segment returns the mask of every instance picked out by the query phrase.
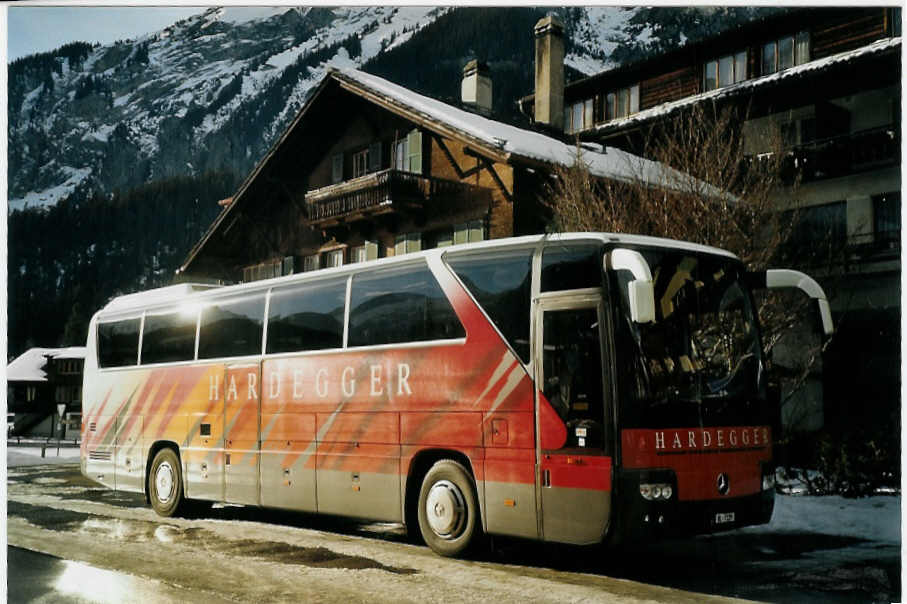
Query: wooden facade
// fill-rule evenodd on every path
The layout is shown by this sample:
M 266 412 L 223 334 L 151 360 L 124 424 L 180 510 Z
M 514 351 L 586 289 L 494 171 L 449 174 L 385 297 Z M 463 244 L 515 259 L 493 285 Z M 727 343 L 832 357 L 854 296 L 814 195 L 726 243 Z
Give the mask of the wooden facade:
M 577 131 L 585 139 L 596 140 L 596 132 L 623 117 L 631 117 L 633 112 L 611 117 L 602 109 L 608 94 L 627 87 L 639 86 L 638 112 L 688 98 L 706 92 L 704 72 L 706 63 L 733 54 L 745 52 L 746 73 L 740 81 L 752 80 L 771 73 L 763 70 L 762 61 L 763 45 L 787 37 L 802 34 L 808 37 L 808 60 L 812 61 L 860 48 L 878 40 L 900 35 L 900 8 L 876 7 L 819 8 L 795 9 L 748 24 L 722 34 L 637 63 L 617 68 L 568 84 L 564 92 L 564 106 L 568 112 L 574 104 L 592 99 L 596 108 L 593 121 Z M 534 96 L 530 95 L 519 100 L 525 115 L 533 115 Z
M 437 124 L 419 114 L 403 112 L 379 97 L 356 90 L 353 84 L 330 74 L 297 118 L 236 193 L 182 267 L 179 279 L 237 282 L 272 277 L 360 259 L 389 256 L 399 252 L 447 245 L 466 232 L 469 240 L 507 237 L 542 230 L 538 215 L 536 178 L 530 167 L 539 162 L 514 160 L 496 149 Z

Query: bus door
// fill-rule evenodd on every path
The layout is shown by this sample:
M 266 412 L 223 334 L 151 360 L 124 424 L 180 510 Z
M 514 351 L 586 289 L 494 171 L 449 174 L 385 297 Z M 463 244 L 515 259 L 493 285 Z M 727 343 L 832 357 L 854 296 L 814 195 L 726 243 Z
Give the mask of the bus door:
M 225 368 L 223 387 L 224 409 L 224 498 L 227 502 L 259 505 L 259 476 L 260 452 L 259 442 L 260 424 L 260 369 L 259 362 L 240 365 L 230 365 Z
M 605 316 L 600 289 L 596 289 L 587 293 L 545 294 L 537 300 L 535 334 L 536 411 L 539 428 L 537 478 L 540 509 L 540 533 L 544 540 L 580 544 L 600 542 L 609 522 L 611 490 L 611 438 L 608 429 L 608 391 L 604 386 L 604 370 L 603 321 Z

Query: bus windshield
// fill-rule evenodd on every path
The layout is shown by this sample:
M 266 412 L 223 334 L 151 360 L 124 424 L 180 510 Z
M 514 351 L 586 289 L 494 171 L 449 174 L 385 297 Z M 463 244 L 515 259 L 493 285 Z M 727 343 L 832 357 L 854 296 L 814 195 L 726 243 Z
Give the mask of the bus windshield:
M 763 397 L 761 345 L 752 297 L 743 280 L 743 267 L 734 259 L 675 250 L 640 250 L 650 265 L 654 282 L 656 318 L 652 323 L 638 324 L 630 320 L 626 283 L 632 278 L 627 271 L 617 271 L 616 277 L 622 303 L 617 312 L 617 336 L 621 381 L 624 425 L 703 425 L 759 421 L 765 418 L 765 405 L 758 403 Z

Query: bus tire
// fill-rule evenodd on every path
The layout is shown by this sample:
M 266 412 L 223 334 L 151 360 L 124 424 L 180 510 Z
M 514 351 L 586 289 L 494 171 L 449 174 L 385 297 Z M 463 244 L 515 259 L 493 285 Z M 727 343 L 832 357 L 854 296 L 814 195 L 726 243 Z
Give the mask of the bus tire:
M 181 512 L 185 502 L 182 485 L 181 466 L 178 456 L 172 448 L 162 448 L 154 457 L 148 478 L 148 491 L 151 504 L 156 513 L 161 516 L 168 517 L 174 516 Z
M 480 526 L 478 519 L 479 509 L 474 484 L 467 470 L 458 462 L 448 459 L 444 459 L 435 463 L 424 477 L 420 491 L 418 505 L 418 525 L 425 543 L 438 554 L 449 557 L 456 556 L 464 552 L 472 543 Z

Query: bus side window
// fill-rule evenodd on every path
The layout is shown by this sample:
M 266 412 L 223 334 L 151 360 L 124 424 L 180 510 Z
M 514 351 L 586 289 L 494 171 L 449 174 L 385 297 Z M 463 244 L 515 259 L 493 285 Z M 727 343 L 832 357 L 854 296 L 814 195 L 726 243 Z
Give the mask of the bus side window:
M 541 268 L 540 291 L 544 292 L 597 287 L 602 287 L 602 268 L 603 246 L 594 244 L 552 244 L 543 251 Z
M 408 266 L 358 274 L 353 278 L 350 307 L 349 346 L 361 346 L 449 339 L 465 337 L 465 332 L 445 295 L 425 264 L 417 267 Z
M 517 249 L 497 252 L 492 255 L 470 253 L 445 256 L 447 263 L 491 319 L 509 344 L 524 363 L 528 363 L 530 351 L 529 343 L 530 319 L 532 249 Z
M 198 354 L 199 359 L 256 355 L 261 353 L 265 301 L 264 294 L 217 301 L 202 309 L 199 337 Z
M 147 314 L 145 318 L 142 341 L 142 352 L 141 361 L 143 365 L 167 362 L 175 362 L 193 360 L 195 355 L 195 338 L 198 312 L 188 313 L 176 311 L 163 314 Z
M 343 335 L 347 277 L 342 277 L 280 288 L 275 288 L 272 292 L 269 309 L 266 353 L 276 353 L 343 348 Z
M 135 366 L 138 362 L 138 356 L 139 334 L 141 318 L 123 320 L 97 324 L 97 344 L 98 366 L 102 368 L 125 366 Z

